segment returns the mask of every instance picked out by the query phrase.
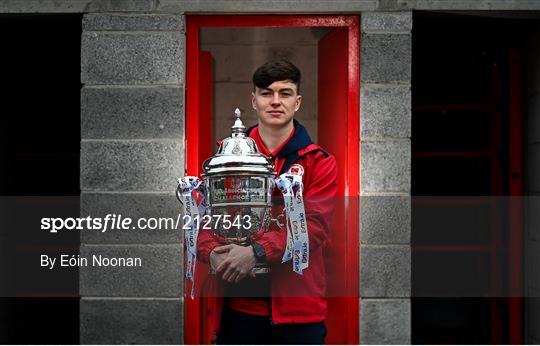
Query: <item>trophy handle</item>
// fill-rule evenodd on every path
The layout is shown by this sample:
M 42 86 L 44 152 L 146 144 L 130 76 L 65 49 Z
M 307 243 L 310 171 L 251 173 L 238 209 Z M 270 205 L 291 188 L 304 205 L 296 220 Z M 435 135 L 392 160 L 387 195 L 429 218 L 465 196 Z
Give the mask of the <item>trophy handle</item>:
M 203 200 L 202 204 L 206 204 L 207 192 L 207 187 L 204 181 L 201 181 L 199 186 L 195 189 L 193 190 L 198 191 L 200 191 L 201 194 L 202 192 Z M 182 185 L 178 182 L 175 193 L 177 198 L 181 205 L 184 205 L 182 190 Z M 185 178 L 196 179 L 195 177 L 187 177 Z
M 207 212 L 206 207 L 207 209 L 208 204 L 208 200 L 207 199 L 209 198 L 208 191 L 208 186 L 206 185 L 206 181 L 203 181 L 200 185 L 196 190 L 197 191 L 198 191 L 202 194 L 202 198 L 201 205 L 203 206 L 204 210 L 203 214 Z

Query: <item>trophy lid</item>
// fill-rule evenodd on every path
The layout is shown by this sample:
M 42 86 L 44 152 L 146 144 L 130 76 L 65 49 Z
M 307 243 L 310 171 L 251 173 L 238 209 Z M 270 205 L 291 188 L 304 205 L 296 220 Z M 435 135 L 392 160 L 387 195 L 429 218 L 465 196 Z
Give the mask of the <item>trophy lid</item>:
M 254 140 L 246 135 L 246 129 L 241 119 L 241 113 L 238 107 L 235 111 L 236 120 L 231 128 L 231 136 L 223 140 L 216 154 L 203 162 L 203 171 L 202 176 L 206 176 L 217 175 L 225 173 L 230 174 L 263 174 L 273 176 L 275 175 L 274 167 L 270 158 L 259 152 Z

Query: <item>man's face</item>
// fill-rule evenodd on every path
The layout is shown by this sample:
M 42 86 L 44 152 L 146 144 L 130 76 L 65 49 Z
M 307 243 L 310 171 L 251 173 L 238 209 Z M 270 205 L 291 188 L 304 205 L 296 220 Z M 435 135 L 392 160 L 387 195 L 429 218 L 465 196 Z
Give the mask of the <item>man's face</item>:
M 296 111 L 300 108 L 301 100 L 301 96 L 297 94 L 297 86 L 289 80 L 284 81 L 277 81 L 265 88 L 260 88 L 256 87 L 254 93 L 252 93 L 252 106 L 256 111 L 259 122 L 269 127 L 281 127 L 291 122 Z

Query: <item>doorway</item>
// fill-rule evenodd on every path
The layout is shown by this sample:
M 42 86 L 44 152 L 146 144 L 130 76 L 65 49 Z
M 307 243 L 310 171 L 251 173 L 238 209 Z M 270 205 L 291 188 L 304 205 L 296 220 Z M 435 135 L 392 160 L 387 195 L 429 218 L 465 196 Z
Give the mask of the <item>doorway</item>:
M 330 250 L 333 266 L 340 268 L 334 274 L 337 280 L 331 280 L 337 287 L 334 294 L 328 298 L 329 303 L 327 344 L 355 344 L 359 343 L 358 328 L 358 274 L 359 223 L 358 218 L 359 168 L 359 17 L 350 16 L 187 16 L 186 144 L 186 174 L 199 175 L 202 161 L 215 153 L 215 140 L 228 136 L 234 108 L 239 107 L 247 117 L 246 125 L 254 125 L 254 118 L 250 111 L 251 75 L 256 67 L 273 58 L 287 58 L 299 66 L 303 73 L 302 92 L 304 98 L 303 111 L 298 118 L 307 128 L 315 142 L 333 154 L 337 160 L 340 179 L 337 190 L 344 203 L 338 203 L 333 228 L 347 230 L 336 235 L 335 244 L 342 244 Z M 191 344 L 212 343 L 211 319 L 204 298 L 185 298 L 185 342 Z
M 530 23 L 526 20 L 467 16 L 420 12 L 414 15 L 413 45 L 412 190 L 413 197 L 412 212 L 412 342 L 416 344 L 492 344 L 523 343 L 523 212 L 519 198 L 523 193 L 523 145 L 525 41 Z

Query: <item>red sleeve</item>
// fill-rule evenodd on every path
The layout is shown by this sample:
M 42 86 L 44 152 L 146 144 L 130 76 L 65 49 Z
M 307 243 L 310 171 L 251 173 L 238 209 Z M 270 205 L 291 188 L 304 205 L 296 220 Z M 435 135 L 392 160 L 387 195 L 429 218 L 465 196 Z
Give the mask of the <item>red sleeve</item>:
M 337 183 L 338 178 L 337 165 L 335 158 L 331 155 L 319 160 L 307 180 L 304 196 L 304 200 L 307 219 L 310 251 L 314 251 L 321 246 L 325 246 L 328 240 L 331 222 L 335 207 L 338 186 Z M 319 152 L 318 155 L 324 155 Z
M 200 229 L 197 239 L 197 259 L 204 263 L 209 263 L 209 258 L 210 254 L 214 248 L 222 244 L 216 236 L 209 230 L 205 229 Z
M 281 261 L 286 247 L 286 230 L 287 229 L 283 228 L 278 231 L 267 232 L 261 235 L 261 236 L 254 240 L 264 248 L 265 256 L 267 262 L 272 262 Z
M 310 251 L 313 251 L 326 244 L 328 236 L 331 220 L 335 205 L 337 192 L 337 181 L 338 177 L 336 159 L 331 155 L 325 158 L 323 153 L 318 152 L 314 155 L 310 155 L 304 162 L 310 170 L 306 169 L 303 194 L 307 219 Z M 286 248 L 286 229 L 282 228 L 279 232 L 268 232 L 259 237 L 256 241 L 264 248 L 267 262 L 271 262 L 280 261 Z

